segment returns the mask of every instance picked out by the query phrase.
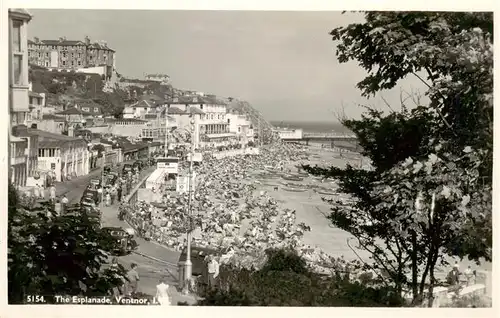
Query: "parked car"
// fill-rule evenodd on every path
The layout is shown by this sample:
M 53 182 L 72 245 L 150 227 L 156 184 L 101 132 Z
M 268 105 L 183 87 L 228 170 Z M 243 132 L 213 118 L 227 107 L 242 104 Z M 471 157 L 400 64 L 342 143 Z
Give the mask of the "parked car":
M 130 172 L 133 171 L 133 168 L 132 164 L 124 164 L 122 169 L 122 173 L 123 175 L 127 175 L 129 171 Z
M 98 192 L 95 190 L 88 189 L 86 190 L 85 190 L 82 196 L 82 201 L 85 199 L 92 199 L 96 205 L 99 204 L 101 199 Z
M 111 171 L 111 167 L 110 165 L 106 165 L 105 167 L 104 165 L 103 171 L 105 175 L 109 174 Z
M 90 218 L 92 218 L 96 220 L 96 221 L 100 221 L 101 217 L 101 213 L 98 208 L 95 207 L 95 205 L 89 204 L 78 204 L 78 203 L 70 206 L 66 208 L 66 210 L 65 214 L 68 215 L 81 215 L 83 214 Z
M 94 186 L 95 187 L 101 186 L 101 179 L 94 178 L 90 180 L 90 184 Z
M 128 231 L 120 227 L 105 227 L 101 229 L 108 235 L 110 240 L 107 243 L 107 245 L 102 247 L 105 250 L 115 255 L 125 255 L 136 249 L 138 246 L 137 242 L 132 238 L 135 236 Z
M 144 163 L 140 160 L 138 160 L 133 163 L 133 168 L 137 168 L 139 171 L 143 169 L 144 165 Z

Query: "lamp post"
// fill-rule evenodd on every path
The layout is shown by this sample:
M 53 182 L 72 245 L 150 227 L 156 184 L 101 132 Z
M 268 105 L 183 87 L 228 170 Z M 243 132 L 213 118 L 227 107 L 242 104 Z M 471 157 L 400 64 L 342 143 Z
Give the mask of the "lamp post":
M 187 238 L 187 252 L 185 266 L 185 275 L 186 291 L 189 291 L 189 284 L 191 279 L 192 273 L 191 250 L 191 231 L 192 203 L 192 190 L 194 181 L 193 176 L 193 168 L 194 146 L 194 136 L 195 138 L 194 130 L 194 126 L 195 122 L 193 117 L 190 122 L 191 126 L 191 145 L 190 158 L 188 180 L 188 194 L 187 217 L 188 221 Z

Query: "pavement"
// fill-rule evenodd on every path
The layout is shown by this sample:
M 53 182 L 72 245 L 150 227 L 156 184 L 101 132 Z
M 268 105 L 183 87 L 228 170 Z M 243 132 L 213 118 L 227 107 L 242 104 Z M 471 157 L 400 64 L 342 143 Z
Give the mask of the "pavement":
M 119 261 L 127 270 L 133 262 L 137 265 L 137 270 L 140 278 L 138 291 L 154 296 L 156 293 L 156 286 L 161 278 L 165 278 L 167 282 L 171 287 L 169 291 L 172 304 L 177 304 L 177 302 L 187 302 L 191 304 L 195 303 L 195 297 L 181 294 L 177 289 L 178 283 L 178 277 L 177 262 L 181 253 L 164 247 L 159 244 L 136 237 L 134 239 L 138 244 L 138 249 L 130 254 L 125 256 L 119 257 Z M 118 204 L 110 206 L 101 206 L 102 218 L 102 226 L 113 226 L 126 228 L 130 227 L 126 222 L 118 220 Z M 145 169 L 141 174 L 140 179 L 152 173 L 154 168 Z
M 178 279 L 177 262 L 181 253 L 169 249 L 158 244 L 136 237 L 135 239 L 139 245 L 136 251 L 128 255 L 118 258 L 121 264 L 128 269 L 132 263 L 137 264 L 137 268 L 140 278 L 138 289 L 141 292 L 154 296 L 156 293 L 156 286 L 161 278 L 165 278 L 170 286 L 170 293 L 172 305 L 178 302 L 187 302 L 191 304 L 195 303 L 195 297 L 181 294 L 177 289 L 178 283 Z M 56 183 L 56 196 L 60 197 L 65 194 L 68 199 L 70 204 L 79 202 L 83 194 L 91 179 L 101 177 L 102 169 L 96 169 L 86 175 L 78 177 L 68 181 Z M 127 223 L 118 219 L 118 205 L 108 206 L 101 206 L 102 216 L 102 226 L 114 226 L 128 228 L 129 226 Z M 139 179 L 141 180 L 152 173 L 155 169 L 153 166 L 142 171 Z M 49 198 L 49 189 L 46 189 L 45 197 Z M 113 167 L 112 170 L 117 171 L 120 167 Z

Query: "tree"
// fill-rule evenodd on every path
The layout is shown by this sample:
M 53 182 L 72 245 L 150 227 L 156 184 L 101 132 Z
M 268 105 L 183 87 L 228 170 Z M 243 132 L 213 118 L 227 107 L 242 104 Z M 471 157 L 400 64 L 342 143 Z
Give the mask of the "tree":
M 88 217 L 83 213 L 79 215 L 56 215 L 53 208 L 47 204 L 32 204 L 35 202 L 23 202 L 23 198 L 18 196 L 14 188 L 9 185 L 8 230 L 8 289 L 9 303 L 20 304 L 29 303 L 28 295 L 36 295 L 43 296 L 46 303 L 55 303 L 54 295 L 65 295 L 100 296 L 109 295 L 113 288 L 122 284 L 125 272 L 121 265 L 118 269 L 104 268 L 109 255 L 99 247 L 110 244 L 112 238 L 100 230 L 99 221 Z M 31 208 L 26 208 L 29 203 Z M 48 216 L 49 211 L 52 215 Z
M 350 282 L 344 274 L 339 272 L 333 277 L 326 277 L 312 272 L 308 267 L 304 259 L 300 258 L 293 250 L 267 250 L 267 260 L 262 268 L 258 270 L 252 269 L 242 269 L 227 265 L 222 267 L 220 275 L 220 282 L 216 288 L 202 293 L 203 300 L 199 301 L 197 305 L 208 306 L 354 306 L 377 307 L 390 307 L 402 305 L 402 299 L 395 294 L 392 289 L 359 282 Z
M 434 282 L 434 269 L 439 259 L 446 263 L 441 253 L 478 260 L 482 258 L 491 260 L 492 109 L 492 56 L 492 14 L 488 13 L 365 12 L 366 22 L 336 29 L 330 32 L 337 44 L 338 62 L 357 61 L 369 74 L 357 85 L 367 98 L 382 90 L 395 87 L 400 80 L 408 76 L 414 76 L 427 85 L 430 105 L 408 110 L 402 100 L 402 110 L 387 115 L 370 108 L 359 120 L 343 119 L 343 124 L 357 135 L 363 154 L 371 159 L 375 171 L 366 171 L 349 166 L 345 169 L 332 168 L 327 169 L 305 166 L 306 171 L 339 179 L 341 191 L 352 196 L 355 202 L 348 206 L 335 202 L 329 219 L 334 225 L 353 234 L 363 248 L 371 252 L 374 262 L 371 266 L 387 275 L 398 291 L 410 284 L 416 304 L 422 300 L 426 279 L 430 277 L 429 291 L 431 295 Z M 409 271 L 412 278 L 406 279 Z

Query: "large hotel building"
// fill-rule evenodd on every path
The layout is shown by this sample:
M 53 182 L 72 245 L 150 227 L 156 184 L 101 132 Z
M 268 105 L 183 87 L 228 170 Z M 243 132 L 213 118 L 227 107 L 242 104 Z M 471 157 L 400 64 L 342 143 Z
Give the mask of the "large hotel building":
M 84 41 L 74 40 L 68 40 L 64 37 L 54 40 L 41 40 L 35 36 L 34 40 L 28 40 L 28 59 L 29 63 L 49 68 L 59 69 L 76 70 L 82 68 L 89 68 L 106 66 L 106 72 L 107 76 L 111 76 L 111 74 L 115 68 L 115 51 L 108 47 L 106 43 L 102 41 L 98 42 L 91 42 L 90 37 L 85 37 Z

